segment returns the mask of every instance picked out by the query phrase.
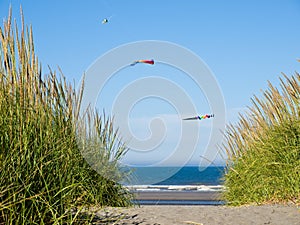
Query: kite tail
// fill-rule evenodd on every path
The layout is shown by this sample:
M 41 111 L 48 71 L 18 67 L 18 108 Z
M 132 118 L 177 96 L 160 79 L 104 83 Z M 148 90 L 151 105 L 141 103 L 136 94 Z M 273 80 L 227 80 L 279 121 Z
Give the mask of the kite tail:
M 131 62 L 130 66 L 133 66 L 137 64 L 138 63 L 140 62 L 138 61 L 136 61 L 132 63 Z

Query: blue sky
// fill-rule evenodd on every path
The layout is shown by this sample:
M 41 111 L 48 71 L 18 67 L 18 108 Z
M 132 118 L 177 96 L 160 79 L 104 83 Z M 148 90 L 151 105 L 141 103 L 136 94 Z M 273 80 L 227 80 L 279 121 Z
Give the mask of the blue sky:
M 22 4 L 26 24 L 32 24 L 37 54 L 43 66 L 43 72 L 48 73 L 48 64 L 54 71 L 59 66 L 68 80 L 79 83 L 82 76 L 100 57 L 119 46 L 146 40 L 153 40 L 169 42 L 185 48 L 196 54 L 211 71 L 221 90 L 226 108 L 226 122 L 237 122 L 237 113 L 242 112 L 245 107 L 251 105 L 250 98 L 255 94 L 259 95 L 261 89 L 266 89 L 268 80 L 278 85 L 278 76 L 283 72 L 290 76 L 296 71 L 300 71 L 300 63 L 295 60 L 300 58 L 300 1 L 292 0 L 239 1 L 235 0 L 224 1 L 218 0 L 208 1 L 200 0 L 180 1 L 162 0 L 142 1 L 132 0 L 128 1 L 114 0 L 62 1 L 57 0 L 45 1 L 16 1 L 0 0 L 0 18 L 6 18 L 10 4 L 13 10 L 13 17 L 20 21 L 19 8 Z M 120 129 L 120 135 L 130 139 L 130 134 L 138 139 L 144 149 L 138 152 L 131 151 L 123 161 L 130 165 L 162 165 L 177 146 L 178 139 L 185 135 L 185 143 L 190 143 L 189 138 L 197 141 L 195 150 L 187 153 L 185 149 L 179 149 L 177 156 L 167 163 L 176 164 L 181 163 L 198 164 L 209 141 L 211 132 L 214 128 L 213 120 L 189 123 L 190 129 L 187 134 L 182 134 L 181 116 L 176 109 L 178 103 L 165 99 L 164 95 L 173 92 L 166 88 L 165 93 L 159 93 L 137 101 L 125 119 L 121 116 L 117 118 L 117 126 L 125 121 L 130 128 L 129 136 Z M 110 78 L 98 99 L 97 106 L 111 112 L 114 102 L 118 102 L 119 93 L 142 78 L 146 81 L 150 77 L 153 81 L 157 78 L 164 79 L 189 96 L 199 114 L 211 113 L 210 103 L 204 91 L 200 89 L 181 71 L 169 65 L 154 64 L 154 66 L 138 65 L 133 68 L 123 68 Z M 143 140 L 153 146 L 150 150 L 143 147 Z M 107 24 L 101 24 L 102 18 L 111 18 Z M 199 129 L 197 135 L 193 134 L 194 129 Z M 144 85 L 139 92 L 144 91 Z M 154 86 L 158 83 L 148 84 Z M 134 89 L 138 93 L 140 89 Z

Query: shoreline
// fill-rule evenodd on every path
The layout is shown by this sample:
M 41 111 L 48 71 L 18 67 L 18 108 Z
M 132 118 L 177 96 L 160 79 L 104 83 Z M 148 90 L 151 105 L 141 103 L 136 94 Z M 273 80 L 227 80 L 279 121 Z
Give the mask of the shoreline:
M 221 192 L 219 191 L 213 191 L 215 192 L 209 191 L 159 191 L 155 192 L 145 191 L 139 192 L 141 191 L 139 191 L 132 192 L 134 195 L 136 200 L 183 200 L 204 201 L 220 201 L 221 199 Z
M 224 205 L 225 203 L 221 198 L 222 192 L 224 187 L 220 185 L 135 185 L 131 186 L 127 186 L 128 190 L 135 196 L 133 200 L 134 204 L 143 205 Z
M 221 192 L 201 191 L 170 191 L 152 192 L 148 192 L 144 191 L 142 192 L 133 192 L 134 198 L 133 203 L 136 205 L 224 205 L 225 203 L 221 198 Z

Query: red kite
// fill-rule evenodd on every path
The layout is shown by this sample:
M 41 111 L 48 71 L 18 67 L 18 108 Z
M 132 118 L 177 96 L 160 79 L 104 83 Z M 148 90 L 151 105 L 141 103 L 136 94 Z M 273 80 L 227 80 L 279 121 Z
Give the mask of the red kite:
M 144 63 L 153 65 L 154 64 L 154 60 L 153 59 L 151 60 L 139 60 L 135 61 L 131 64 L 129 65 L 133 66 L 139 63 Z

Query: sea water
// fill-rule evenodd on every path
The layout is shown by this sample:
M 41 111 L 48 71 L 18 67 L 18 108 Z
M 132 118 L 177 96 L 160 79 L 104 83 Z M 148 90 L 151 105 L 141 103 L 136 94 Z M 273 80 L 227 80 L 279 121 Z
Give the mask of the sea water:
M 224 174 L 224 167 L 211 167 L 203 168 L 196 166 L 186 166 L 184 167 L 134 167 L 130 168 L 132 172 L 130 177 L 125 184 L 132 192 L 152 192 L 155 196 L 155 193 L 162 192 L 174 193 L 175 192 L 193 192 L 193 193 L 223 191 L 222 179 Z M 214 201 L 192 200 L 161 200 L 155 199 L 157 200 L 140 200 L 136 203 L 143 204 L 171 204 L 204 205 L 202 204 L 217 205 L 224 203 L 218 200 Z
M 221 185 L 224 172 L 224 167 L 206 167 L 206 168 L 195 166 L 187 166 L 183 167 L 133 167 L 129 168 L 132 172 L 125 183 L 125 185 Z

